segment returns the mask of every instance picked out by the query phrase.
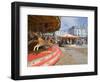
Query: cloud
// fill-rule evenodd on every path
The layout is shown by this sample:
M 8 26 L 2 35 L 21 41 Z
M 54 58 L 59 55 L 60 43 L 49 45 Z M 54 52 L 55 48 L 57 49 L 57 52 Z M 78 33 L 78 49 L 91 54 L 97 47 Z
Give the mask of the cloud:
M 87 27 L 87 17 L 61 17 L 61 26 L 60 30 L 64 30 L 67 31 L 70 27 L 75 26 L 82 26 L 84 23 Z
M 71 27 L 74 26 L 78 25 L 77 24 L 77 18 L 75 17 L 61 17 L 61 30 L 66 30 Z

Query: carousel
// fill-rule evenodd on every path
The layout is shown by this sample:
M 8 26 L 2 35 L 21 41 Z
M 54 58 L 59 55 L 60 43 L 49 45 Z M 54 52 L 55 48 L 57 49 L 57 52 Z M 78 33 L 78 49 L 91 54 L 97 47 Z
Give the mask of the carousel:
M 62 35 L 58 36 L 58 37 L 61 42 L 59 43 L 71 44 L 69 45 L 74 44 L 76 43 L 76 42 L 79 38 L 79 36 L 77 36 L 69 34 L 64 34 L 66 35 Z
M 42 16 L 28 15 L 28 66 L 44 66 L 55 65 L 58 60 L 59 62 L 59 60 L 62 55 L 62 53 L 58 46 L 55 43 L 54 38 L 53 36 L 49 36 L 48 34 L 48 36 L 45 34 L 49 33 L 54 35 L 54 32 L 58 30 L 59 30 L 60 26 L 60 20 L 58 16 Z

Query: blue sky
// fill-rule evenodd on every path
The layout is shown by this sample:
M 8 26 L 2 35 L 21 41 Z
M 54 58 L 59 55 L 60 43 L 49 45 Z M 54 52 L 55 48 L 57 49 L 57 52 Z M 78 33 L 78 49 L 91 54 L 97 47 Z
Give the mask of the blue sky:
M 60 30 L 66 31 L 67 33 L 67 30 L 73 26 L 79 26 L 80 27 L 81 25 L 81 29 L 83 27 L 87 27 L 88 25 L 88 18 L 86 17 L 71 17 L 67 16 L 65 17 L 61 17 L 61 26 Z

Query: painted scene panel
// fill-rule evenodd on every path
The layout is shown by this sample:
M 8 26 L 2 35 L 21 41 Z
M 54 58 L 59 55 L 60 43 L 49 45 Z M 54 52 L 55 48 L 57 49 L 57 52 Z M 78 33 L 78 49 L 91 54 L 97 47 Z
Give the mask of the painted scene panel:
M 28 50 L 27 61 L 27 65 L 28 67 L 41 66 L 47 66 L 64 65 L 72 65 L 87 64 L 88 62 L 88 28 L 88 19 L 87 17 L 83 17 L 65 16 L 51 16 L 33 15 L 28 15 L 28 34 Z

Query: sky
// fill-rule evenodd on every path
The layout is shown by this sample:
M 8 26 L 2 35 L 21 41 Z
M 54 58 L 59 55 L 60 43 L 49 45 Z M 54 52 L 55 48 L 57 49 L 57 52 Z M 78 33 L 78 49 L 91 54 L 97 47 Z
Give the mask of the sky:
M 86 17 L 71 17 L 67 16 L 65 17 L 61 17 L 61 26 L 60 31 L 66 31 L 67 32 L 69 28 L 71 28 L 73 26 L 78 26 L 82 28 L 82 27 L 86 27 L 87 29 L 88 23 L 88 18 Z

